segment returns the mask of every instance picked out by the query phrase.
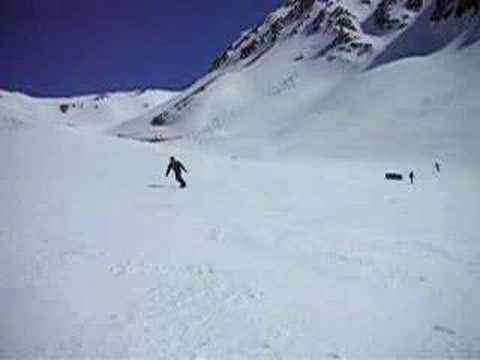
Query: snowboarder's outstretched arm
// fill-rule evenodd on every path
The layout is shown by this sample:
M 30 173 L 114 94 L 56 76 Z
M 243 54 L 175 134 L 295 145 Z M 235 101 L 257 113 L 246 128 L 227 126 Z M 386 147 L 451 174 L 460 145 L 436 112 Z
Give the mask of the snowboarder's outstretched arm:
M 165 177 L 166 176 L 167 178 L 169 174 L 172 169 L 172 165 L 170 163 L 167 169 Z
M 179 162 L 180 168 L 187 173 L 189 172 L 187 170 L 181 162 Z

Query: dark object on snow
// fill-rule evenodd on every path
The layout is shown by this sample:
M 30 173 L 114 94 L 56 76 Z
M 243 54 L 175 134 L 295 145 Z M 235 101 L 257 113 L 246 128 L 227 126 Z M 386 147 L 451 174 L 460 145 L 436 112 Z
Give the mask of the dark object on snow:
M 402 181 L 403 179 L 403 175 L 398 173 L 392 173 L 390 172 L 385 174 L 385 179 L 388 180 Z
M 424 1 L 422 0 L 407 0 L 406 4 L 405 2 L 405 7 L 409 10 L 416 12 L 418 12 L 422 9 L 424 5 Z
M 258 45 L 259 45 L 257 40 L 255 39 L 253 39 L 250 43 L 243 48 L 242 47 L 241 54 L 241 59 L 245 59 L 248 57 L 257 49 Z
M 412 183 L 413 185 L 414 181 L 415 176 L 413 171 L 410 171 L 409 176 L 411 185 Z
M 184 166 L 181 162 L 177 160 L 172 156 L 171 158 L 170 156 L 170 162 L 167 169 L 166 174 L 167 178 L 168 177 L 170 172 L 173 170 L 175 174 L 176 181 L 180 184 L 180 188 L 184 188 L 186 187 L 186 183 L 183 178 L 182 175 L 182 171 L 187 172 L 188 172 Z
M 69 105 L 67 104 L 61 104 L 59 107 L 61 112 L 64 114 L 66 114 L 67 113 L 69 109 Z
M 168 113 L 166 112 L 164 112 L 153 118 L 150 124 L 153 126 L 164 126 L 167 121 L 168 117 Z
M 436 172 L 439 173 L 441 172 L 440 164 L 437 160 L 434 165 L 435 169 Z

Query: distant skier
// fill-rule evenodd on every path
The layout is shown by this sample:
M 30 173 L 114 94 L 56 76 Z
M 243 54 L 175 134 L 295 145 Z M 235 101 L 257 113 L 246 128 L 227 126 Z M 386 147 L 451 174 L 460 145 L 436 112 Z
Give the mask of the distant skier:
M 437 174 L 440 174 L 441 169 L 440 167 L 440 163 L 437 161 L 435 161 L 434 168 L 435 166 L 435 170 Z
M 413 171 L 410 171 L 409 175 L 410 183 L 413 184 L 414 182 L 415 176 Z
M 172 170 L 174 171 L 176 181 L 180 184 L 180 188 L 184 188 L 186 187 L 186 183 L 183 178 L 182 175 L 182 171 L 187 172 L 188 172 L 184 166 L 181 162 L 177 160 L 172 156 L 171 158 L 170 156 L 170 162 L 167 169 L 166 174 L 167 178 Z

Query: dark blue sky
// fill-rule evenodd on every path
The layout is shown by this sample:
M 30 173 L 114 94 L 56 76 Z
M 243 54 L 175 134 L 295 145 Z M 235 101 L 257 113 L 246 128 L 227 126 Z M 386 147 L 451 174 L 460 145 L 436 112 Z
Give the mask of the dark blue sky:
M 207 71 L 210 63 L 243 30 L 261 21 L 267 13 L 279 6 L 286 0 L 84 0 L 77 1 L 62 0 L 0 0 L 0 88 L 20 91 L 43 96 L 66 96 L 113 90 L 152 87 L 174 89 L 183 88 Z

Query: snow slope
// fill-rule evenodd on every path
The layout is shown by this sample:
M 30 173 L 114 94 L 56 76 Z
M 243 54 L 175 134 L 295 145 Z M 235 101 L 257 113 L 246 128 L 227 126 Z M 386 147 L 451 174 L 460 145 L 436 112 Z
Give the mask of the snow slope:
M 36 100 L 18 94 L 0 93 L 0 359 L 73 358 L 212 359 L 414 359 L 480 358 L 480 252 L 478 216 L 480 212 L 479 73 L 480 55 L 479 16 L 448 20 L 434 26 L 430 21 L 430 1 L 416 14 L 409 13 L 408 26 L 390 29 L 372 28 L 371 15 L 381 2 L 361 5 L 341 0 L 353 15 L 360 40 L 373 44 L 372 52 L 354 62 L 345 49 L 330 47 L 327 54 L 337 56 L 332 61 L 314 56 L 340 33 L 335 26 L 328 27 L 324 37 L 289 36 L 292 26 L 300 31 L 310 28 L 301 13 L 271 42 L 271 25 L 298 1 L 292 0 L 255 33 L 269 40 L 242 60 L 242 47 L 233 50 L 232 59 L 180 94 L 130 93 L 78 99 Z M 173 179 L 163 178 L 168 159 L 173 153 L 188 167 L 187 190 L 178 189 Z M 384 181 L 386 170 L 406 174 L 413 169 L 416 183 Z M 416 33 L 429 38 L 424 54 L 411 47 Z M 335 21 L 346 22 L 342 15 L 331 4 L 328 12 Z M 396 5 L 390 11 L 402 19 L 405 9 Z M 163 126 L 151 126 L 151 120 L 162 114 Z M 175 140 L 155 144 L 124 140 Z M 437 159 L 442 166 L 439 175 L 432 167 Z M 319 1 L 310 11 L 322 11 Z M 65 113 L 59 107 L 66 103 L 70 105 Z
M 1 112 L 0 141 L 0 204 L 0 308 L 1 314 L 0 357 L 9 359 L 54 358 L 276 359 L 383 358 L 480 358 L 479 300 L 480 250 L 478 239 L 479 190 L 478 143 L 476 73 L 465 71 L 478 63 L 477 45 L 458 52 L 445 52 L 428 59 L 409 59 L 359 75 L 365 85 L 335 86 L 325 93 L 324 106 L 312 105 L 320 115 L 337 121 L 317 122 L 311 116 L 310 134 L 281 117 L 282 111 L 272 107 L 269 115 L 236 117 L 244 121 L 184 140 L 159 147 L 107 137 L 86 124 L 87 132 L 50 119 L 50 113 L 33 112 L 38 118 L 11 110 Z M 171 179 L 162 178 L 169 155 L 176 154 L 189 168 L 187 191 L 178 190 Z M 412 169 L 417 173 L 416 185 L 384 182 L 384 170 L 407 172 Z M 410 92 L 412 79 L 419 80 L 429 97 Z M 442 158 L 442 174 L 432 174 L 433 156 Z M 397 84 L 390 92 L 383 91 L 385 82 Z M 3 109 L 14 108 L 4 97 Z M 440 78 L 448 87 L 433 86 Z M 382 138 L 391 131 L 396 137 Z
M 5 114 L 15 114 L 17 118 L 35 120 L 40 119 L 51 123 L 66 124 L 71 127 L 77 127 L 92 128 L 96 131 L 104 131 L 123 122 L 127 121 L 142 114 L 146 114 L 154 108 L 167 101 L 176 95 L 174 92 L 159 90 L 142 90 L 127 92 L 107 93 L 69 98 L 34 98 L 21 93 L 14 93 L 0 90 L 0 111 Z
M 242 59 L 237 42 L 232 45 L 231 55 L 226 63 L 171 100 L 151 111 L 165 118 L 163 126 L 151 126 L 152 114 L 135 118 L 113 129 L 112 134 L 135 139 L 182 139 L 185 146 L 209 148 L 214 152 L 228 152 L 233 155 L 250 157 L 323 156 L 351 159 L 375 158 L 384 161 L 420 161 L 431 162 L 436 157 L 470 166 L 477 166 L 480 160 L 476 137 L 480 130 L 476 117 L 480 110 L 477 94 L 479 90 L 480 16 L 470 14 L 437 22 L 431 21 L 436 3 L 428 0 L 420 12 L 409 16 L 408 24 L 396 30 L 384 30 L 379 34 L 372 35 L 368 26 L 377 4 L 372 4 L 370 9 L 347 2 L 336 1 L 354 14 L 363 40 L 376 44 L 369 56 L 349 59 L 350 53 L 336 49 L 337 59 L 330 61 L 305 55 L 322 47 L 318 44 L 329 38 L 328 25 L 309 37 L 303 33 L 314 16 L 312 12 L 306 20 L 297 20 L 283 29 L 279 38 L 261 57 L 249 64 L 250 57 Z M 267 37 L 267 30 L 283 13 L 279 11 L 268 17 L 265 24 L 258 29 L 255 36 Z M 326 3 L 316 0 L 311 11 L 318 12 Z M 296 36 L 289 36 L 292 26 L 302 29 Z M 299 53 L 305 56 L 298 61 Z
M 15 114 L 3 115 L 0 136 L 0 204 L 0 319 L 0 357 L 10 359 L 70 358 L 221 359 L 458 358 L 480 358 L 480 323 L 478 315 L 480 268 L 478 221 L 480 188 L 478 168 L 468 169 L 444 162 L 441 175 L 432 174 L 431 164 L 410 163 L 408 168 L 398 163 L 364 160 L 346 161 L 327 156 L 313 158 L 250 160 L 186 149 L 173 143 L 159 146 L 125 141 L 54 124 L 46 126 L 34 121 L 13 121 Z M 163 174 L 169 154 L 176 154 L 189 168 L 187 191 L 180 190 Z M 384 182 L 383 173 L 387 165 L 403 172 L 415 168 L 417 184 Z

